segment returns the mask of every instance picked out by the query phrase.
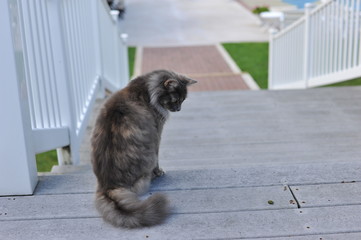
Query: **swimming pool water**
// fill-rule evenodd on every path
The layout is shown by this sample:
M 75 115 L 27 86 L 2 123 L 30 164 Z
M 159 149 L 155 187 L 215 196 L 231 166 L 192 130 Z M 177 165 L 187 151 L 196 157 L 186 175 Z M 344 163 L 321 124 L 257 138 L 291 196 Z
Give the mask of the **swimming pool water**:
M 297 6 L 297 8 L 304 8 L 304 5 L 307 3 L 313 3 L 319 1 L 317 0 L 282 0 L 283 2 Z

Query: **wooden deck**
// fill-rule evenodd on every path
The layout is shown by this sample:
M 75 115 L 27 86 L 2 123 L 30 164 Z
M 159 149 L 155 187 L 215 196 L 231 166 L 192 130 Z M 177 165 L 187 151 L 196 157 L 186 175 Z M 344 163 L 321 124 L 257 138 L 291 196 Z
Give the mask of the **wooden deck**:
M 227 239 L 328 240 L 361 240 L 361 87 L 345 88 L 327 88 L 298 91 L 241 91 L 191 92 L 180 113 L 174 113 L 165 127 L 160 156 L 161 163 L 167 174 L 153 183 L 151 192 L 163 191 L 168 195 L 173 207 L 173 214 L 163 225 L 135 230 L 116 229 L 103 222 L 93 207 L 95 180 L 89 162 L 89 138 L 85 139 L 82 151 L 82 166 L 57 168 L 55 173 L 41 176 L 34 196 L 0 197 L 0 239 L 171 239 Z

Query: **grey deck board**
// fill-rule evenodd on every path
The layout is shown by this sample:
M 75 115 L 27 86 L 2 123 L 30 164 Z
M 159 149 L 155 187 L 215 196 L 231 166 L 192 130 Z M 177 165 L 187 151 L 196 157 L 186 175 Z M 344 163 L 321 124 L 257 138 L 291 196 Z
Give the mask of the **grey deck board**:
M 292 189 L 302 208 L 309 207 L 327 206 L 338 205 L 346 205 L 361 204 L 361 182 L 343 182 L 345 183 L 329 184 L 303 185 L 299 185 L 291 186 Z
M 251 164 L 243 166 L 231 167 L 226 165 L 221 168 L 178 170 L 170 170 L 162 177 L 157 179 L 152 183 L 151 190 L 156 191 L 197 189 L 218 188 L 246 187 L 255 186 L 266 186 L 290 184 L 290 185 L 320 183 L 339 183 L 343 181 L 356 181 L 361 182 L 361 162 L 343 162 L 328 164 L 324 163 L 292 164 L 279 164 L 255 165 Z M 55 194 L 78 193 L 91 193 L 95 191 L 96 183 L 95 177 L 90 170 L 81 174 L 72 174 L 49 176 L 42 176 L 36 190 L 36 194 Z
M 361 205 L 356 206 L 349 206 L 329 207 L 314 209 L 308 209 L 302 213 L 298 210 L 290 209 L 259 211 L 234 212 L 191 214 L 177 214 L 170 217 L 165 224 L 153 227 L 134 230 L 122 230 L 116 229 L 106 224 L 99 218 L 59 219 L 52 220 L 12 221 L 1 222 L 0 227 L 0 231 L 6 239 L 101 239 L 144 239 L 148 237 L 150 239 L 213 239 L 269 237 L 281 237 L 293 235 L 328 234 L 347 231 L 356 232 L 361 232 L 361 219 Z
M 268 154 L 272 158 L 273 155 L 278 155 L 289 152 L 291 152 L 295 155 L 301 154 L 305 156 L 319 153 L 332 153 L 336 146 L 338 151 L 343 153 L 347 156 L 354 154 L 361 155 L 361 147 L 360 149 L 361 142 L 357 141 L 348 141 L 346 142 L 342 142 L 331 144 L 299 142 L 266 143 L 244 144 L 231 144 L 205 145 L 187 146 L 186 149 L 173 147 L 170 149 L 164 149 L 168 151 L 162 151 L 159 156 L 161 160 L 175 160 L 190 159 L 225 158 L 236 157 L 240 158 L 244 156 L 252 156 Z M 330 159 L 328 155 L 331 154 L 324 154 L 326 157 L 319 156 L 321 159 L 326 161 Z
M 214 189 L 190 190 L 163 191 L 170 201 L 173 214 L 219 212 L 245 211 L 254 210 L 289 209 L 298 207 L 290 201 L 294 199 L 289 189 L 282 186 L 270 186 L 269 187 Z M 94 192 L 87 194 L 68 194 L 46 195 L 40 195 L 20 197 L 6 197 L 0 198 L 0 221 L 18 220 L 79 218 L 94 218 L 99 216 L 94 207 Z M 267 202 L 272 199 L 273 205 Z M 146 197 L 153 192 L 151 192 L 143 197 Z
M 357 232 L 355 233 L 346 233 L 326 234 L 321 234 L 323 235 L 318 234 L 314 235 L 298 236 L 285 237 L 267 238 L 257 238 L 257 240 L 360 240 L 361 238 L 361 232 Z

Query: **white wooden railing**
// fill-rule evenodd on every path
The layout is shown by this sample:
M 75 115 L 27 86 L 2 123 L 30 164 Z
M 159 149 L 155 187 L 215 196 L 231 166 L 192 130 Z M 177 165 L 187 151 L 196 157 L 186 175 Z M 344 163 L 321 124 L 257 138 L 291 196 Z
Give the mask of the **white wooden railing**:
M 329 0 L 314 8 L 311 4 L 306 4 L 305 11 L 305 16 L 283 30 L 279 32 L 273 31 L 270 37 L 269 72 L 269 89 L 305 88 L 319 86 L 361 77 L 361 48 L 360 44 L 361 14 L 361 0 Z
M 0 195 L 27 194 L 32 194 L 37 183 L 37 174 L 35 154 L 58 148 L 59 164 L 79 164 L 79 148 L 95 98 L 103 93 L 106 88 L 113 91 L 126 85 L 128 78 L 127 47 L 117 24 L 116 16 L 112 16 L 105 0 L 2 0 L 0 4 L 0 70 L 2 77 L 0 91 L 0 101 L 2 113 L 0 120 L 0 130 L 1 134 L 0 143 Z

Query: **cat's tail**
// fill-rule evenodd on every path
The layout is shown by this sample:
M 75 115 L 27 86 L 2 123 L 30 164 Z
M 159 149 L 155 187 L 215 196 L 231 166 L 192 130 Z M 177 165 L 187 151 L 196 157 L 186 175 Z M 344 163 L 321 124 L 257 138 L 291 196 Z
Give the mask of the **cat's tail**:
M 169 214 L 170 210 L 168 201 L 164 194 L 155 194 L 144 200 L 139 199 L 136 193 L 124 188 L 118 188 L 105 192 L 97 192 L 96 197 L 96 208 L 101 214 L 104 220 L 114 226 L 119 227 L 133 228 L 157 225 L 163 222 Z

